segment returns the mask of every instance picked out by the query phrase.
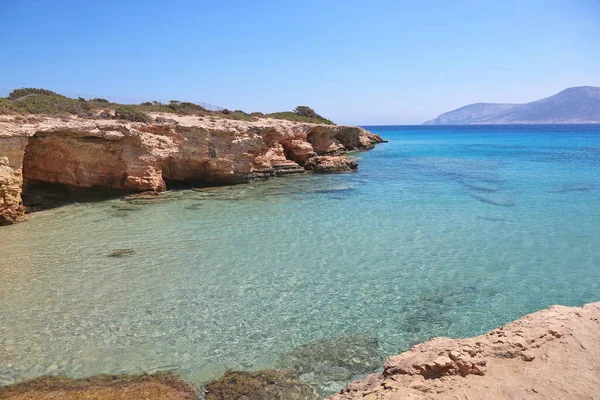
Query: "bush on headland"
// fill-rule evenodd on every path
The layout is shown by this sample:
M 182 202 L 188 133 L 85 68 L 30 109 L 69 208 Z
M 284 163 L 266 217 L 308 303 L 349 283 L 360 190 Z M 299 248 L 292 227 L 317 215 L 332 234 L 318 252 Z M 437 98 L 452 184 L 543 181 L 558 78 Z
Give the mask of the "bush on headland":
M 318 119 L 320 118 L 324 118 L 318 114 L 311 108 L 307 106 L 298 106 L 294 109 L 294 113 L 301 116 Z
M 150 118 L 148 115 L 132 106 L 120 106 L 115 109 L 114 118 L 134 122 L 146 122 L 144 123 L 150 122 Z
M 12 100 L 16 100 L 29 95 L 44 95 L 48 96 L 53 95 L 58 95 L 54 92 L 49 90 L 38 88 L 19 88 L 21 89 L 16 89 L 9 93 L 8 98 Z
M 152 119 L 146 114 L 151 112 L 164 113 L 173 113 L 179 115 L 207 116 L 216 118 L 246 121 L 256 121 L 260 118 L 265 117 L 302 122 L 326 124 L 334 124 L 333 122 L 323 117 L 307 106 L 298 106 L 294 111 L 280 112 L 265 115 L 259 112 L 249 113 L 239 110 L 231 111 L 227 109 L 216 111 L 211 111 L 195 103 L 176 100 L 172 100 L 167 104 L 156 101 L 149 101 L 136 105 L 126 105 L 111 102 L 104 98 L 93 98 L 87 101 L 84 97 L 71 98 L 46 89 L 36 88 L 21 88 L 13 90 L 6 98 L 0 98 L 0 115 L 17 114 L 74 115 L 86 118 L 112 118 L 136 122 L 148 122 Z
M 49 91 L 50 95 L 32 92 L 23 96 L 16 97 L 12 102 L 16 111 L 31 114 L 71 114 L 83 116 L 91 109 L 85 100 L 83 101 L 66 97 Z M 23 93 L 27 93 L 28 89 L 22 89 Z M 43 90 L 41 89 L 32 89 L 35 90 Z M 11 95 L 16 92 L 14 90 Z
M 300 122 L 305 122 L 322 124 L 335 125 L 332 121 L 321 116 L 308 107 L 305 107 L 309 110 L 313 112 L 311 113 L 306 111 L 302 109 L 300 113 L 295 111 L 281 112 L 271 113 L 266 116 L 271 118 L 288 120 Z M 297 111 L 299 107 L 304 107 L 306 106 L 301 106 L 296 108 Z M 307 116 L 309 115 L 316 115 L 314 116 Z

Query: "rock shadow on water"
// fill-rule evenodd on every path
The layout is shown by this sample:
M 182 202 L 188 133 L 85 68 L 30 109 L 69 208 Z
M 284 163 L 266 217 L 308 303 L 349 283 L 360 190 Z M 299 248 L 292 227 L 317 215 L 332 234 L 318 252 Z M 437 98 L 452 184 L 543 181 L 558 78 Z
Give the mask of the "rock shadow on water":
M 331 195 L 340 194 L 348 194 L 356 190 L 356 188 L 350 187 L 348 188 L 339 188 L 325 189 L 313 190 L 312 193 L 323 194 L 333 194 Z
M 478 296 L 481 292 L 477 286 L 473 284 L 455 288 L 440 288 L 435 291 L 429 291 L 424 293 L 415 300 L 407 304 L 401 311 L 405 315 L 401 325 L 401 329 L 408 334 L 408 346 L 412 346 L 436 336 L 447 336 L 448 329 L 452 326 L 453 322 L 452 311 L 466 302 L 471 301 L 473 297 Z
M 119 249 L 115 250 L 108 255 L 108 257 L 117 258 L 129 257 L 135 253 L 135 250 L 130 248 L 122 248 L 124 249 Z
M 184 206 L 185 209 L 192 210 L 199 210 L 203 208 L 205 208 L 205 206 L 203 203 L 199 202 L 200 203 L 195 203 L 188 205 Z
M 367 334 L 347 334 L 331 338 L 320 339 L 295 348 L 289 353 L 282 356 L 278 364 L 280 368 L 293 371 L 300 376 L 301 380 L 308 383 L 316 389 L 319 394 L 327 396 L 341 390 L 348 382 L 380 369 L 385 359 L 382 353 L 377 339 Z
M 260 371 L 228 371 L 220 378 L 214 381 L 207 383 L 204 388 L 204 400 L 231 400 L 235 399 L 254 400 L 318 400 L 320 397 L 311 386 L 301 381 L 295 373 L 291 371 L 281 370 L 262 370 Z
M 553 190 L 548 191 L 548 193 L 559 194 L 566 194 L 576 192 L 588 192 L 596 189 L 595 185 L 583 183 L 573 184 L 563 185 Z
M 115 217 L 128 217 L 131 213 L 136 212 L 142 210 L 142 208 L 140 205 L 132 204 L 127 202 L 123 202 L 115 205 L 112 205 L 110 214 Z
M 515 199 L 511 196 L 503 194 L 493 193 L 469 193 L 469 196 L 476 200 L 486 204 L 502 207 L 515 207 L 516 203 Z
M 475 181 L 469 180 L 461 180 L 460 183 L 466 188 L 475 192 L 492 193 L 498 192 L 502 190 L 502 187 L 496 182 Z
M 508 222 L 508 220 L 504 218 L 499 217 L 485 216 L 477 216 L 476 218 L 480 220 L 488 221 L 493 222 Z

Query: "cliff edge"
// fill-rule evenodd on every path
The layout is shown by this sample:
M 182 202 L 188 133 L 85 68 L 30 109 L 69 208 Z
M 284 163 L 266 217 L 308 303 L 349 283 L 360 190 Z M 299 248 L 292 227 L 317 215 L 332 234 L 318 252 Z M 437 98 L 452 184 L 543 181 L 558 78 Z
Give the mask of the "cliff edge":
M 92 192 L 102 195 L 131 193 L 148 191 L 157 192 L 184 184 L 217 185 L 232 184 L 305 171 L 304 166 L 308 159 L 318 156 L 331 157 L 330 163 L 324 162 L 320 172 L 332 171 L 330 165 L 335 164 L 339 171 L 355 169 L 351 163 L 345 163 L 338 157 L 349 150 L 366 150 L 383 141 L 380 137 L 361 128 L 289 121 L 262 117 L 255 121 L 243 121 L 213 118 L 209 116 L 182 116 L 171 114 L 151 113 L 152 123 L 140 123 L 71 116 L 56 117 L 44 116 L 0 116 L 0 226 L 23 220 L 26 209 L 47 208 L 73 198 L 77 199 Z M 319 171 L 320 165 L 313 165 L 309 168 Z
M 461 399 L 600 399 L 600 302 L 577 307 L 555 306 L 526 316 L 484 335 L 465 339 L 436 338 L 415 346 L 408 351 L 389 359 L 385 364 L 383 373 L 371 375 L 362 380 L 351 383 L 338 394 L 331 396 L 331 400 Z

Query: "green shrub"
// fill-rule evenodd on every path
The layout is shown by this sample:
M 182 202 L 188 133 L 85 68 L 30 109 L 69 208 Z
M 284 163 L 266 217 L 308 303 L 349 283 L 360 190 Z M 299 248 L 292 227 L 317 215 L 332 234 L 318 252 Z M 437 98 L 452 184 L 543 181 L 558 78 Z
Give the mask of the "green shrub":
M 114 115 L 115 119 L 120 119 L 135 122 L 150 122 L 150 118 L 145 112 L 141 111 L 133 106 L 120 106 L 115 109 L 115 113 Z
M 172 102 L 169 106 L 178 114 L 191 115 L 204 115 L 207 110 L 200 106 L 190 102 L 178 102 L 175 106 Z
M 257 119 L 257 118 L 244 112 L 240 110 L 236 110 L 232 112 L 231 111 L 227 114 L 223 116 L 223 118 L 235 120 L 254 121 L 258 120 Z
M 6 115 L 15 114 L 17 111 L 13 103 L 9 100 L 5 98 L 0 98 L 0 115 Z
M 311 108 L 307 106 L 298 106 L 294 109 L 294 113 L 295 113 L 300 116 L 317 119 L 324 119 L 323 117 L 318 114 Z
M 294 112 L 289 111 L 287 112 L 279 112 L 275 113 L 267 114 L 267 117 L 278 119 L 289 120 L 299 122 L 317 123 L 321 124 L 336 125 L 331 121 L 322 117 L 317 118 L 313 118 L 300 115 Z
M 163 104 L 159 102 L 145 102 L 137 106 L 133 106 L 142 111 L 147 112 L 159 112 L 172 113 L 175 111 L 167 105 Z
M 109 104 L 109 101 L 107 99 L 101 98 L 95 98 L 91 100 L 91 102 L 100 103 L 104 103 Z
M 21 97 L 13 103 L 18 111 L 33 114 L 67 114 L 84 115 L 89 109 L 87 102 L 69 98 L 55 94 L 48 95 L 36 94 Z
M 8 98 L 12 100 L 18 99 L 30 95 L 58 95 L 54 92 L 49 90 L 38 88 L 19 88 L 21 89 L 16 89 L 9 93 Z

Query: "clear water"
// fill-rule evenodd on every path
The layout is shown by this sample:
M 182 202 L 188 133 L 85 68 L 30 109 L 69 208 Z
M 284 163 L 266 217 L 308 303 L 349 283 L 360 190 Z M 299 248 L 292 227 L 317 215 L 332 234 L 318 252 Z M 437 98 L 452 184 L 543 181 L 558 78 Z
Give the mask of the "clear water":
M 50 373 L 79 377 L 101 373 L 139 372 L 172 369 L 198 385 L 219 376 L 225 369 L 259 369 L 277 366 L 278 360 L 298 346 L 317 340 L 364 334 L 378 339 L 383 355 L 392 355 L 432 336 L 470 336 L 484 332 L 530 312 L 555 304 L 576 305 L 600 299 L 600 126 L 540 127 L 513 127 L 370 127 L 390 142 L 360 155 L 360 172 L 336 175 L 302 175 L 204 192 L 188 191 L 170 192 L 163 201 L 131 202 L 120 200 L 70 206 L 34 215 L 29 222 L 0 229 L 0 385 Z M 312 378 L 322 394 L 338 389 L 344 382 Z M 122 257 L 108 257 L 118 249 L 134 250 Z

